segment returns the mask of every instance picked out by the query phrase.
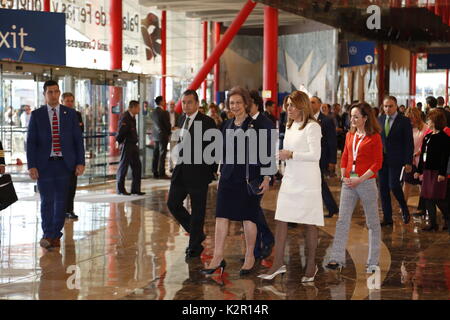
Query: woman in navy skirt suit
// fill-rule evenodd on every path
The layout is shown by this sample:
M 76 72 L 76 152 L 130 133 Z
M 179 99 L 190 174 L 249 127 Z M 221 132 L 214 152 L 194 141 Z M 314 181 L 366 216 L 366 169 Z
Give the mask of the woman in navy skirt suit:
M 265 129 L 267 134 L 265 137 L 260 135 L 261 130 L 258 125 L 248 114 L 252 103 L 248 90 L 238 87 L 233 87 L 229 93 L 226 101 L 227 105 L 234 114 L 234 118 L 226 121 L 223 126 L 222 132 L 224 140 L 224 148 L 223 159 L 220 170 L 220 177 L 217 195 L 215 241 L 214 255 L 207 268 L 201 271 L 205 274 L 212 274 L 219 268 L 222 273 L 226 265 L 224 258 L 224 249 L 230 221 L 242 221 L 243 223 L 246 245 L 245 261 L 240 271 L 240 275 L 246 275 L 253 271 L 255 264 L 254 250 L 257 232 L 256 222 L 260 208 L 259 197 L 269 189 L 270 175 L 263 175 L 261 169 L 270 167 L 271 163 L 261 164 L 258 146 L 265 142 L 268 147 L 266 154 L 270 153 L 271 147 L 269 130 Z M 246 164 L 248 160 L 249 181 L 257 181 L 260 191 L 259 195 L 252 194 L 248 187 L 246 177 Z M 254 140 L 243 139 L 236 139 L 236 135 L 244 135 L 251 133 L 256 135 L 257 145 Z M 229 138 L 234 135 L 234 154 Z M 272 171 L 276 171 L 276 166 L 274 162 Z M 237 140 L 246 142 L 242 145 Z M 263 142 L 259 139 L 267 139 Z M 254 132 L 247 131 L 254 130 Z

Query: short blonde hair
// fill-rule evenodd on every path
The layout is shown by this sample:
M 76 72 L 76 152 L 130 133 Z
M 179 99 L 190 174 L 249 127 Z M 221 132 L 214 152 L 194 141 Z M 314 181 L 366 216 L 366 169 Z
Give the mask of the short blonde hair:
M 424 126 L 425 122 L 424 124 L 422 117 L 421 112 L 418 108 L 412 107 L 408 107 L 405 112 L 405 116 L 409 118 L 414 120 L 418 125 L 417 126 L 419 130 L 422 130 Z

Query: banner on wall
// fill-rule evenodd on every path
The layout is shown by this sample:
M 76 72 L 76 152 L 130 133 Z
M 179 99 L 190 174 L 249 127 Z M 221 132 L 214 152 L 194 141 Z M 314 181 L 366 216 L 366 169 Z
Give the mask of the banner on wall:
M 374 64 L 375 48 L 375 42 L 371 41 L 348 41 L 341 43 L 341 67 L 350 67 L 370 64 Z
M 43 64 L 62 65 L 66 65 L 66 52 L 65 15 L 60 13 L 37 12 L 33 11 L 17 10 L 0 9 L 0 60 L 9 60 Z

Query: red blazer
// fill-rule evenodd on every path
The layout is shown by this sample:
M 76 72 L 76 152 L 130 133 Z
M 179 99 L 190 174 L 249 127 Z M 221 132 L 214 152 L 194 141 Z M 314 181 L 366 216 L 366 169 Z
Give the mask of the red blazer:
M 377 133 L 370 136 L 365 136 L 359 147 L 355 170 L 358 176 L 363 176 L 370 168 L 375 174 L 371 178 L 376 178 L 377 172 L 381 169 L 383 161 L 383 148 L 381 135 Z M 353 141 L 355 134 L 348 131 L 346 138 L 346 142 L 341 161 L 341 168 L 345 168 L 345 177 L 349 178 L 352 169 L 353 161 Z

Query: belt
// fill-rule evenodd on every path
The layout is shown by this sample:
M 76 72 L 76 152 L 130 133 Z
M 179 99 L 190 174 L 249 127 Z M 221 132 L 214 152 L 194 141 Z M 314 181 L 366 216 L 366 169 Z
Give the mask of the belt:
M 49 160 L 52 161 L 59 161 L 64 159 L 63 157 L 57 156 L 53 156 L 49 157 Z

